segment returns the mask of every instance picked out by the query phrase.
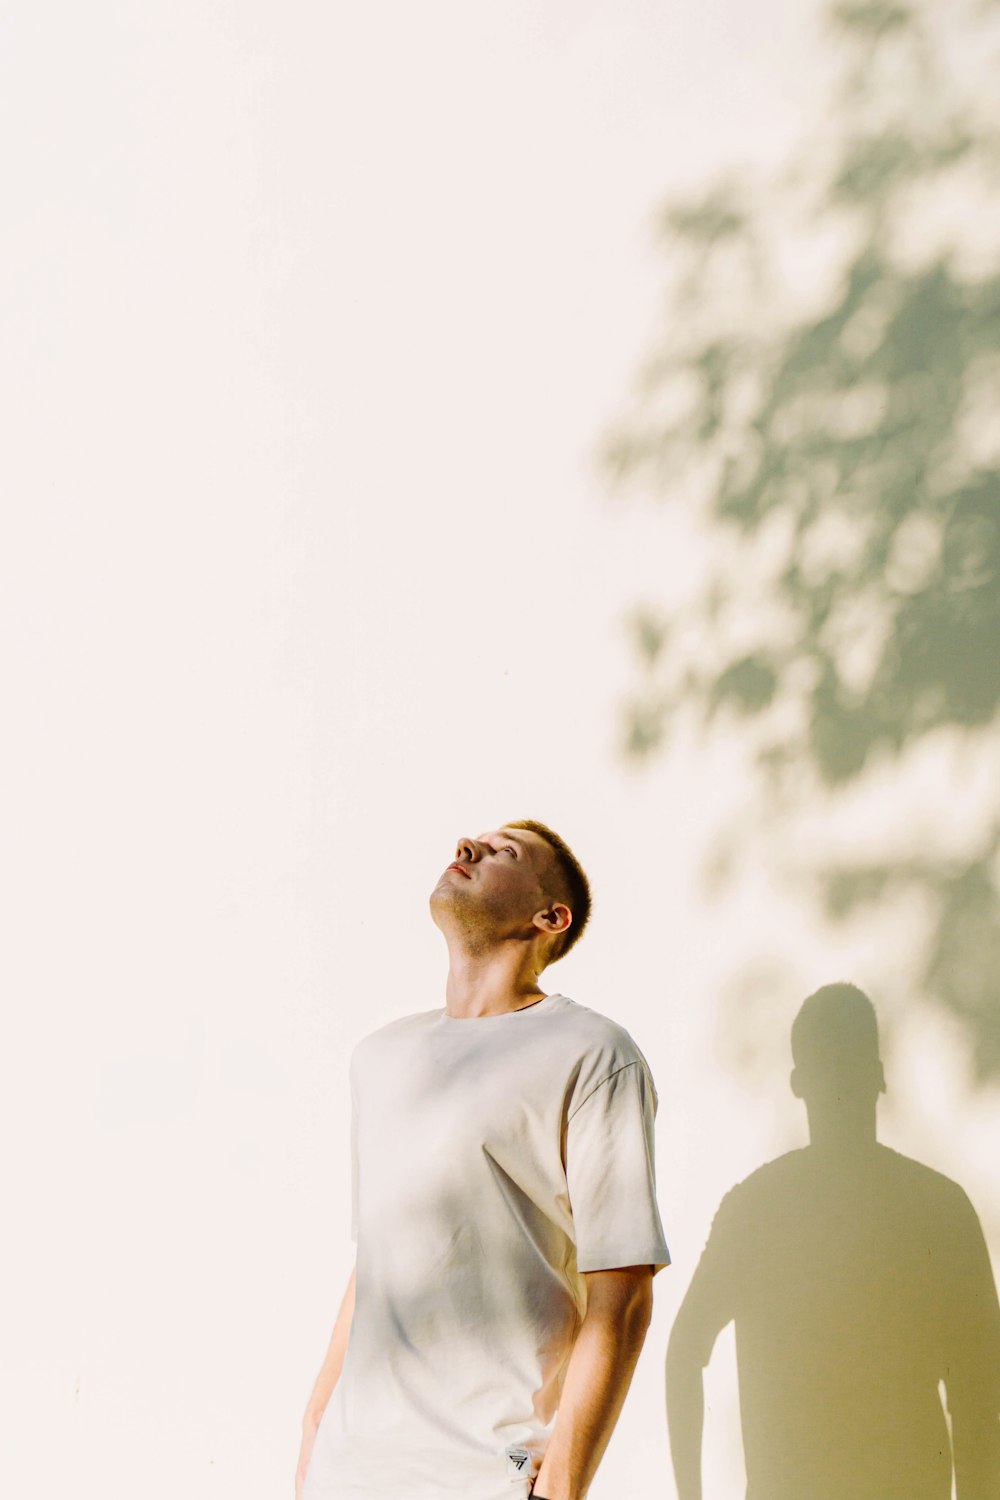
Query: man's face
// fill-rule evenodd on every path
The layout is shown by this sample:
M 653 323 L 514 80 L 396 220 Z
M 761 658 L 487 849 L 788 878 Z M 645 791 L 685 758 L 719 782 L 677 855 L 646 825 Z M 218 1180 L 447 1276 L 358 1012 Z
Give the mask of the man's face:
M 437 924 L 458 925 L 468 937 L 494 942 L 503 937 L 529 933 L 534 915 L 550 909 L 557 899 L 553 870 L 554 854 L 547 842 L 529 830 L 501 828 L 458 840 L 454 861 L 445 869 L 430 896 L 431 914 Z

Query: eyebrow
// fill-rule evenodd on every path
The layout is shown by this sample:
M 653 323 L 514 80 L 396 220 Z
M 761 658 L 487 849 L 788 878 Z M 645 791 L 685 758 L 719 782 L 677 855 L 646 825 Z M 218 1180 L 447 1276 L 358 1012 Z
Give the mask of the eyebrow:
M 523 849 L 527 847 L 524 841 L 510 834 L 503 833 L 502 831 L 497 831 L 496 835 L 499 839 L 516 844 L 519 848 Z M 477 841 L 485 843 L 486 835 L 479 835 Z

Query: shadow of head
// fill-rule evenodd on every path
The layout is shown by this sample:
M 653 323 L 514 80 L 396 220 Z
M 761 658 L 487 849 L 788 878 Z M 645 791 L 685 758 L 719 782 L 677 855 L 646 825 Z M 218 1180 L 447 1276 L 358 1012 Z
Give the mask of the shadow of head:
M 792 1092 L 810 1108 L 848 1112 L 859 1107 L 870 1109 L 886 1087 L 880 1055 L 877 1019 L 871 1000 L 855 985 L 834 982 L 817 990 L 804 1001 L 791 1028 L 791 1046 L 794 1065 L 790 1080 Z

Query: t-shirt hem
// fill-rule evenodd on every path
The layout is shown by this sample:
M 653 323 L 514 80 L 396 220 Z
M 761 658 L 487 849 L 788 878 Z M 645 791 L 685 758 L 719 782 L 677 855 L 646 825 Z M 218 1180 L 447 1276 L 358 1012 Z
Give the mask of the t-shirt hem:
M 590 1257 L 585 1260 L 577 1259 L 577 1269 L 580 1274 L 593 1271 L 621 1269 L 635 1265 L 652 1265 L 654 1274 L 671 1264 L 669 1252 L 664 1245 L 651 1250 L 647 1247 L 644 1251 L 627 1251 L 623 1253 L 613 1253 Z

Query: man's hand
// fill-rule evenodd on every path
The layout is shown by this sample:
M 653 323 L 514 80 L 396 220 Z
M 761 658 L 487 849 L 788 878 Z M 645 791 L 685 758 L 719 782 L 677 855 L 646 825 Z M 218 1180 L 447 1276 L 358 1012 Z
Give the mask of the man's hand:
M 652 1305 L 652 1266 L 644 1265 L 583 1273 L 588 1291 L 587 1311 L 570 1355 L 553 1432 L 532 1493 L 535 1500 L 583 1500 L 618 1419 L 649 1324 Z

